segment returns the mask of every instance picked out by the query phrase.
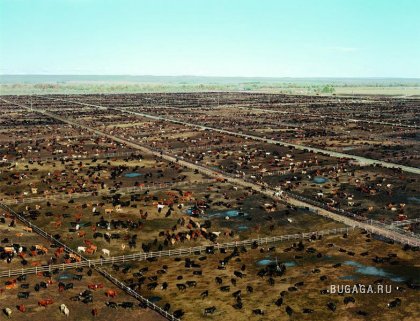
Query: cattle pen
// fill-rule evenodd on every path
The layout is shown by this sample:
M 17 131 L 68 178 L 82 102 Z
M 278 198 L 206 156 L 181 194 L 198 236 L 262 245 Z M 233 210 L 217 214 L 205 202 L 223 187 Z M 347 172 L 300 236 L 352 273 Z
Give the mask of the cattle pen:
M 125 195 L 134 194 L 147 191 L 156 191 L 166 189 L 173 189 L 181 187 L 188 185 L 190 186 L 197 182 L 163 182 L 161 183 L 142 184 L 138 186 L 127 187 L 88 192 L 82 192 L 63 194 L 50 194 L 37 197 L 30 197 L 9 199 L 5 199 L 1 200 L 2 203 L 7 205 L 22 204 L 27 204 L 34 203 L 43 202 L 51 200 L 62 200 L 82 198 L 90 197 L 95 196 L 100 196 L 116 194 L 120 194 Z M 202 180 L 196 183 L 209 183 L 214 181 L 214 179 L 208 179 Z
M 3 101 L 46 116 L 63 122 L 76 127 L 87 130 L 97 135 L 103 136 L 141 151 L 143 151 L 162 158 L 167 161 L 176 163 L 192 170 L 196 170 L 207 176 L 223 180 L 248 188 L 277 200 L 285 202 L 291 205 L 310 208 L 317 214 L 347 225 L 353 227 L 358 227 L 398 242 L 412 246 L 420 246 L 420 238 L 409 235 L 405 235 L 380 224 L 365 223 L 342 215 L 343 211 L 312 200 L 308 200 L 306 197 L 298 196 L 293 193 L 285 193 L 288 197 L 276 196 L 280 191 L 262 185 L 232 176 L 231 174 L 186 161 L 165 153 L 161 150 L 135 143 L 129 140 L 118 137 L 79 123 L 72 119 L 62 117 L 48 111 L 39 109 L 34 109 L 22 104 L 2 99 Z M 251 136 L 239 133 L 232 133 L 226 130 L 208 127 L 165 118 L 138 113 L 133 113 L 152 119 L 173 122 L 187 126 L 199 127 L 205 130 L 208 129 L 223 133 L 230 133 L 236 136 L 254 139 Z M 400 170 L 404 170 L 418 174 L 420 170 L 415 168 L 400 166 Z M 72 102 L 80 105 L 91 106 L 101 109 L 107 109 L 106 107 L 76 102 Z M 370 165 L 376 165 L 375 161 L 365 158 L 355 157 L 361 161 L 374 162 Z M 382 166 L 396 168 L 397 164 L 382 163 Z M 315 148 L 313 152 L 326 152 L 323 150 L 319 150 Z M 268 141 L 260 137 L 255 137 L 255 139 Z M 339 154 L 343 157 L 350 156 L 346 154 Z M 336 152 L 334 157 L 339 157 Z M 292 143 L 287 146 L 294 146 Z M 270 143 L 276 143 L 275 140 Z
M 403 303 L 392 311 L 418 319 L 412 307 L 420 280 L 418 276 L 420 240 L 418 173 L 402 170 L 399 166 L 419 167 L 420 159 L 415 154 L 417 129 L 394 125 L 386 130 L 369 119 L 391 122 L 391 116 L 401 110 L 402 124 L 411 126 L 417 103 L 405 101 L 373 101 L 362 105 L 370 112 L 364 122 L 352 122 L 358 116 L 360 105 L 313 98 L 303 108 L 300 97 L 250 97 L 240 94 L 221 94 L 225 99 L 221 105 L 212 107 L 213 94 L 189 94 L 174 94 L 169 104 L 161 94 L 103 95 L 34 97 L 29 106 L 26 95 L 0 98 L 4 113 L 1 117 L 0 158 L 0 255 L 4 266 L 0 268 L 2 309 L 6 307 L 24 319 L 49 316 L 58 320 L 63 311 L 54 308 L 62 303 L 67 305 L 75 319 L 107 318 L 153 320 L 163 319 L 192 321 L 204 319 L 249 320 L 305 319 L 317 320 L 336 319 L 358 319 L 365 314 L 372 320 L 381 320 L 380 310 L 391 308 L 398 296 Z M 344 297 L 338 293 L 328 293 L 329 284 L 378 284 L 398 289 L 393 298 L 380 295 Z M 376 161 L 365 163 L 322 152 L 327 151 Z M 46 312 L 40 307 L 47 295 L 53 306 Z M 394 167 L 381 166 L 380 161 L 398 165 Z M 196 101 L 205 95 L 210 104 Z M 277 111 L 269 114 L 257 107 Z
M 126 293 L 135 298 L 141 302 L 147 307 L 152 309 L 167 319 L 171 321 L 179 321 L 180 319 L 171 314 L 149 300 L 133 290 L 104 270 L 99 267 L 95 265 L 89 264 L 89 261 L 89 260 L 55 238 L 51 235 L 47 233 L 37 226 L 33 224 L 24 217 L 16 212 L 12 209 L 6 205 L 0 203 L 0 208 L 10 213 L 16 217 L 20 221 L 32 229 L 36 233 L 49 241 L 58 245 L 64 248 L 67 253 L 71 253 L 80 257 L 83 262 L 88 262 L 85 266 L 88 266 L 92 268 Z M 38 271 L 37 273 L 42 271 Z
M 73 263 L 49 265 L 44 266 L 4 271 L 0 271 L 0 277 L 9 277 L 27 274 L 35 274 L 45 272 L 52 272 L 55 270 L 60 270 L 73 269 L 83 267 L 92 267 L 118 263 L 123 263 L 131 261 L 143 261 L 148 259 L 199 254 L 208 250 L 212 250 L 229 249 L 239 247 L 249 247 L 255 245 L 261 245 L 287 241 L 291 240 L 308 239 L 312 237 L 319 237 L 343 233 L 349 233 L 354 228 L 345 227 L 304 233 L 300 233 L 261 238 L 249 239 L 240 241 L 230 242 L 219 244 L 212 244 L 193 247 L 170 250 L 151 252 L 144 252 L 127 255 L 96 259 L 91 260 L 84 258 L 79 254 L 76 254 L 84 259 L 82 261 Z M 52 236 L 44 232 L 50 240 L 64 246 L 60 241 L 53 240 Z M 66 250 L 74 252 L 73 250 L 66 248 Z

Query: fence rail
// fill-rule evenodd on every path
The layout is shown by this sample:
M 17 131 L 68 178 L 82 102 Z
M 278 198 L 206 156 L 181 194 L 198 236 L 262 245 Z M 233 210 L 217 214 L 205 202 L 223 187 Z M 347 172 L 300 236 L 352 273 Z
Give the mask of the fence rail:
M 37 267 L 26 268 L 3 271 L 0 272 L 0 277 L 10 277 L 25 274 L 36 274 L 44 272 L 51 272 L 57 269 L 60 270 L 73 269 L 81 267 L 85 267 L 100 266 L 118 263 L 123 263 L 131 261 L 143 261 L 152 258 L 157 258 L 178 256 L 198 254 L 198 253 L 205 252 L 210 246 L 218 250 L 222 248 L 227 249 L 243 246 L 249 247 L 255 244 L 261 245 L 300 239 L 308 239 L 314 236 L 318 237 L 319 236 L 331 235 L 343 233 L 347 233 L 354 229 L 347 227 L 339 228 L 317 231 L 300 233 L 285 235 L 251 239 L 239 241 L 229 242 L 218 244 L 214 244 L 210 243 L 205 245 L 187 248 L 150 252 L 143 252 L 127 255 L 105 258 L 91 260 L 87 259 L 79 262 L 48 265 Z
M 412 219 L 400 221 L 396 221 L 392 223 L 391 222 L 391 226 L 400 226 L 416 223 L 420 223 L 420 218 L 414 218 L 416 219 Z
M 114 158 L 121 157 L 137 157 L 142 155 L 135 151 L 129 151 L 127 152 L 104 153 L 87 154 L 71 155 L 63 155 L 40 157 L 32 157 L 25 159 L 19 159 L 21 160 L 34 161 L 32 162 L 43 161 L 64 161 L 71 160 L 94 159 Z
M 179 182 L 169 182 L 155 183 L 144 185 L 128 187 L 113 189 L 102 190 L 89 192 L 84 192 L 64 194 L 51 194 L 45 195 L 38 197 L 18 198 L 12 199 L 4 199 L 0 201 L 4 204 L 10 205 L 17 204 L 25 204 L 43 202 L 50 200 L 61 200 L 81 198 L 87 197 L 98 196 L 103 196 L 109 194 L 119 193 L 124 194 L 130 194 L 148 190 L 170 189 L 187 185 L 190 186 L 196 182 L 184 181 Z M 209 183 L 214 182 L 214 179 L 202 179 L 196 183 Z
M 7 163 L 26 162 L 62 161 L 75 161 L 79 160 L 100 159 L 116 158 L 127 157 L 136 157 L 142 155 L 135 151 L 131 151 L 127 152 L 103 153 L 86 154 L 70 155 L 58 155 L 54 156 L 36 157 L 27 157 L 11 158 L 7 160 Z

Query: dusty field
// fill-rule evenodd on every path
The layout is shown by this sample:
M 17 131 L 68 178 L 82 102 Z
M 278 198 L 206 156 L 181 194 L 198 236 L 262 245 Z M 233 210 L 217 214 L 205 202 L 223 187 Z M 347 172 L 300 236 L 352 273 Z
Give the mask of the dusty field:
M 246 319 L 257 320 L 289 320 L 324 320 L 328 318 L 336 318 L 340 320 L 391 320 L 398 315 L 401 320 L 414 320 L 419 317 L 417 305 L 417 291 L 409 288 L 405 283 L 412 281 L 419 282 L 420 260 L 416 252 L 402 250 L 400 246 L 385 244 L 355 230 L 346 239 L 341 236 L 330 236 L 318 241 L 304 242 L 302 248 L 291 243 L 284 243 L 252 249 L 245 251 L 239 248 L 238 255 L 231 258 L 223 270 L 218 269 L 222 260 L 234 253 L 229 249 L 226 254 L 203 254 L 189 258 L 197 265 L 193 267 L 186 267 L 186 258 L 162 259 L 151 264 L 139 263 L 130 263 L 109 269 L 133 286 L 137 286 L 139 292 L 144 294 L 155 300 L 162 306 L 169 302 L 174 310 L 181 307 L 186 311 L 185 320 L 196 320 L 202 318 L 205 309 L 212 306 L 216 307 L 215 313 L 204 318 L 216 320 L 242 320 Z M 329 293 L 321 294 L 321 290 L 330 290 L 330 284 L 345 284 L 352 285 L 356 281 L 367 285 L 376 283 L 389 286 L 394 290 L 388 294 L 353 294 L 341 295 Z M 279 264 L 286 263 L 286 269 L 283 275 L 270 277 L 275 281 L 273 285 L 269 284 L 270 276 L 256 276 L 267 265 L 260 265 L 263 260 L 274 262 L 277 258 Z M 369 267 L 379 275 L 363 275 L 346 262 L 354 262 Z M 380 250 L 385 256 L 396 255 L 389 263 L 378 264 L 372 261 Z M 387 308 L 387 304 L 398 297 L 404 302 L 394 310 Z M 234 307 L 239 301 L 232 296 L 239 290 L 241 294 L 243 308 Z M 285 310 L 288 305 L 294 310 L 293 314 L 289 317 Z M 343 303 L 344 297 L 353 297 L 355 302 Z M 336 310 L 332 311 L 326 305 L 332 301 L 336 306 Z M 265 316 L 256 315 L 252 311 L 258 309 L 263 310 Z M 186 289 L 179 290 L 177 284 L 186 284 Z M 281 305 L 274 304 L 279 298 L 283 298 Z M 314 310 L 310 313 L 303 313 L 304 308 Z M 220 290 L 224 286 L 230 287 L 227 292 Z M 203 298 L 201 294 L 208 290 L 208 296 Z M 367 316 L 359 315 L 358 311 L 366 312 Z M 168 285 L 166 289 L 161 288 L 165 281 Z M 195 281 L 194 285 L 188 286 L 188 281 Z M 217 284 L 216 277 L 221 278 L 221 283 Z M 411 271 L 406 266 L 416 266 Z M 201 271 L 202 275 L 195 275 L 194 272 Z M 247 287 L 252 287 L 253 292 L 247 291 Z M 333 266 L 338 263 L 342 263 L 338 268 Z M 120 272 L 125 266 L 125 273 Z M 244 274 L 239 276 L 235 272 Z M 150 290 L 156 284 L 156 288 Z
M 163 189 L 158 191 L 142 192 L 120 197 L 117 201 L 128 204 L 120 208 L 114 204 L 111 196 L 81 198 L 73 202 L 64 201 L 53 202 L 49 207 L 39 203 L 17 206 L 18 210 L 28 214 L 27 206 L 33 209 L 37 208 L 36 224 L 48 232 L 58 237 L 75 250 L 80 246 L 86 246 L 86 241 L 90 241 L 98 247 L 97 252 L 87 257 L 99 258 L 102 249 L 106 248 L 114 255 L 124 255 L 141 251 L 143 245 L 151 244 L 150 250 L 172 249 L 179 247 L 188 247 L 212 243 L 202 236 L 196 237 L 192 236 L 199 230 L 195 224 L 204 225 L 206 221 L 211 221 L 211 226 L 206 228 L 207 232 L 222 232 L 216 240 L 220 243 L 256 237 L 291 234 L 340 227 L 344 227 L 341 224 L 315 216 L 303 209 L 289 208 L 285 205 L 271 202 L 268 198 L 246 192 L 242 189 L 234 189 L 231 185 L 224 183 L 210 183 L 206 184 L 193 184 L 173 190 Z M 192 218 L 188 213 L 199 204 L 206 207 L 205 212 Z M 190 240 L 182 239 L 172 243 L 173 235 L 180 235 L 184 233 L 191 235 Z M 119 238 L 104 239 L 104 233 L 116 234 Z M 167 204 L 160 213 L 156 203 Z M 129 244 L 135 234 L 137 242 Z M 113 209 L 112 213 L 106 214 L 106 209 Z M 240 211 L 244 215 L 237 215 Z
M 0 100 L 0 200 L 71 248 L 93 259 L 144 252 L 167 250 L 338 228 L 344 225 L 319 216 L 305 208 L 297 208 L 252 190 L 210 177 L 180 165 L 183 160 L 279 193 L 285 191 L 358 215 L 360 220 L 373 219 L 388 224 L 420 217 L 419 175 L 399 170 L 358 164 L 346 157 L 336 157 L 325 152 L 336 151 L 414 167 L 419 167 L 419 136 L 418 99 L 371 96 L 357 98 L 238 93 L 185 93 L 181 94 L 70 95 L 57 97 L 68 101 L 32 97 L 32 108 L 47 111 L 110 135 L 90 132 Z M 321 239 L 289 242 L 212 253 L 109 265 L 105 269 L 133 289 L 172 313 L 183 310 L 183 320 L 213 319 L 236 320 L 414 320 L 419 319 L 418 298 L 420 263 L 417 248 L 405 247 L 355 229 L 348 235 L 327 236 Z M 11 319 L 22 320 L 68 319 L 59 310 L 60 304 L 66 304 L 70 312 L 69 319 L 158 320 L 162 318 L 156 313 L 142 308 L 136 300 L 111 284 L 102 276 L 86 268 L 78 271 L 56 271 L 51 275 L 28 275 L 27 279 L 3 278 L 0 284 L 0 309 L 11 309 Z M 4 210 L 0 210 L 0 271 L 73 261 L 54 245 L 27 229 Z M 331 284 L 358 284 L 392 286 L 392 292 L 387 294 L 347 294 L 327 293 Z M 230 131 L 235 133 L 219 132 L 151 118 L 157 116 Z M 74 298 L 94 284 L 101 286 L 92 292 L 92 302 L 83 303 Z M 418 222 L 393 229 L 415 237 L 420 230 Z M 28 106 L 29 96 L 4 97 Z M 129 141 L 158 152 L 154 155 L 136 149 Z M 74 284 L 67 290 L 59 292 L 59 276 L 64 278 L 61 282 Z M 38 305 L 38 301 L 52 298 L 53 304 L 45 308 Z M 117 290 L 117 296 L 113 298 L 105 296 L 106 290 Z M 286 146 L 283 142 L 305 145 L 303 149 Z M 310 147 L 324 148 L 324 153 L 309 152 Z M 18 292 L 29 292 L 29 298 L 18 298 Z M 163 160 L 162 154 L 174 156 L 172 161 Z M 233 134 L 240 133 L 255 136 L 246 138 Z M 80 105 L 76 101 L 105 107 Z M 18 311 L 21 304 L 25 306 L 26 312 Z M 82 276 L 82 280 L 72 279 L 76 274 Z M 145 117 L 131 112 L 149 114 Z M 5 310 L 0 317 L 6 319 Z

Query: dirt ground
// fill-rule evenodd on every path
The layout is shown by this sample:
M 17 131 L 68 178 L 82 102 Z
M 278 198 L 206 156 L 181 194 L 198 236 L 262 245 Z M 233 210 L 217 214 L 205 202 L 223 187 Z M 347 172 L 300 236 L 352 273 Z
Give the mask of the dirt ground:
M 186 312 L 184 320 L 210 319 L 215 320 L 223 319 L 234 320 L 250 319 L 255 320 L 324 320 L 328 318 L 336 318 L 342 320 L 391 320 L 397 316 L 402 320 L 414 320 L 419 317 L 417 302 L 417 291 L 409 288 L 403 281 L 394 281 L 385 276 L 365 275 L 358 273 L 354 267 L 345 263 L 352 260 L 360 264 L 385 270 L 391 275 L 397 275 L 408 281 L 413 278 L 419 281 L 420 262 L 418 254 L 409 250 L 405 251 L 398 245 L 385 244 L 355 230 L 345 238 L 341 235 L 324 237 L 321 241 L 303 242 L 304 249 L 300 250 L 290 242 L 275 244 L 270 251 L 268 246 L 248 250 L 231 259 L 224 270 L 219 270 L 221 260 L 233 252 L 229 249 L 226 254 L 203 254 L 189 258 L 200 266 L 193 268 L 185 268 L 185 256 L 178 259 L 162 259 L 151 264 L 145 263 L 129 263 L 120 267 L 130 267 L 129 272 L 124 274 L 109 268 L 128 283 L 141 279 L 133 274 L 146 267 L 148 271 L 138 274 L 147 278 L 138 291 L 149 297 L 161 298 L 158 304 L 162 306 L 169 302 L 174 309 L 182 307 Z M 378 283 L 392 287 L 392 294 L 321 294 L 321 291 L 330 289 L 330 284 L 339 284 L 354 285 L 356 281 L 366 285 Z M 268 285 L 268 276 L 260 277 L 255 274 L 265 267 L 257 263 L 265 258 L 275 262 L 288 264 L 284 275 L 273 278 L 276 284 Z M 384 254 L 395 254 L 399 265 L 371 263 L 379 250 Z M 236 302 L 232 294 L 237 291 L 241 291 L 243 308 L 239 310 L 232 307 Z M 401 306 L 394 309 L 387 308 L 387 303 L 399 297 L 402 301 Z M 196 281 L 197 285 L 178 291 L 176 284 L 187 284 L 187 281 Z M 213 306 L 217 307 L 215 313 L 204 317 L 203 313 L 204 309 Z M 282 291 L 286 291 L 281 307 L 275 304 Z M 148 290 L 148 285 L 154 282 L 154 275 L 158 284 L 155 290 Z M 342 303 L 346 296 L 354 297 L 355 303 Z M 326 305 L 330 302 L 334 302 L 337 308 L 333 313 Z M 288 316 L 284 309 L 289 305 L 294 311 L 292 316 Z M 264 311 L 263 317 L 252 313 L 256 308 Z M 229 292 L 220 292 L 220 286 L 230 286 Z M 168 288 L 163 291 L 161 287 L 164 282 L 168 282 Z M 302 313 L 304 308 L 314 310 L 309 314 Z M 235 270 L 244 274 L 241 278 L 234 275 Z M 215 281 L 216 276 L 223 280 L 219 286 Z M 203 298 L 199 295 L 208 290 L 208 297 Z M 254 288 L 252 294 L 247 291 L 246 286 Z M 202 271 L 202 275 L 194 275 L 193 271 Z M 367 316 L 358 315 L 358 311 L 366 312 Z M 342 263 L 341 267 L 332 267 L 337 263 Z M 308 248 L 314 249 L 314 253 L 308 253 Z M 347 279 L 350 275 L 356 279 Z M 301 281 L 304 285 L 295 285 Z M 323 275 L 326 280 L 319 280 Z M 231 279 L 237 281 L 235 286 Z M 344 248 L 348 252 L 341 252 Z M 360 254 L 368 252 L 366 256 Z M 353 250 L 355 255 L 350 255 Z
M 91 259 L 106 256 L 106 249 L 113 256 L 172 249 L 339 228 L 343 225 L 314 214 L 307 209 L 284 204 L 245 188 L 208 177 L 158 157 L 136 151 L 126 145 L 113 140 L 1 101 L 0 130 L 0 201 L 14 201 L 13 209 L 76 251 L 93 243 L 97 252 L 84 254 Z M 138 261 L 106 266 L 107 271 L 150 300 L 172 313 L 177 310 L 185 312 L 183 320 L 192 321 L 204 319 L 215 320 L 419 320 L 418 302 L 420 263 L 418 248 L 405 247 L 355 229 L 347 235 L 334 235 L 315 240 L 292 241 L 232 251 Z M 360 215 L 387 223 L 406 218 L 417 218 L 420 209 L 418 176 L 398 170 L 359 165 L 346 158 L 340 158 L 232 135 L 105 109 L 33 96 L 33 108 L 40 108 L 118 137 L 202 166 L 273 189 L 289 191 Z M 419 166 L 417 99 L 366 97 L 358 99 L 237 93 L 219 93 L 216 101 L 213 93 L 106 95 L 59 96 L 68 99 L 144 113 L 242 133 L 413 166 Z M 164 320 L 156 312 L 143 308 L 136 299 L 124 293 L 96 272 L 86 268 L 47 275 L 28 275 L 26 279 L 4 278 L 0 281 L 0 320 L 6 320 L 5 309 L 12 308 L 11 320 Z M 55 255 L 56 248 L 0 210 L 1 271 L 62 262 L 67 259 L 63 253 Z M 352 285 L 358 284 L 392 286 L 390 294 L 347 294 L 327 293 L 331 285 Z M 94 284 L 99 285 L 92 293 L 93 302 L 83 303 L 75 298 Z M 60 304 L 66 304 L 71 313 L 67 318 L 59 311 Z M 27 105 L 28 96 L 7 97 Z M 16 252 L 11 260 L 3 254 L 14 246 Z M 37 301 L 51 299 L 54 303 L 44 308 Z M 117 290 L 116 298 L 106 297 L 106 290 Z M 59 291 L 59 282 L 70 284 L 68 290 Z M 18 292 L 30 292 L 28 299 L 18 298 Z M 418 231 L 418 226 L 407 225 L 408 233 Z M 123 308 L 122 302 L 133 302 L 133 308 Z M 97 316 L 92 316 L 92 309 L 97 309 Z M 326 179 L 318 184 L 314 178 Z M 17 309 L 24 304 L 25 313 Z M 34 251 L 33 245 L 43 249 Z

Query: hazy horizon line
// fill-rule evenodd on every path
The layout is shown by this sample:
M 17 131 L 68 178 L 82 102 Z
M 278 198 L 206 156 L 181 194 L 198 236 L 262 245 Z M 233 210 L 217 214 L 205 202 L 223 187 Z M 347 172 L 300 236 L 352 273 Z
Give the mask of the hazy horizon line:
M 244 76 L 222 75 L 198 75 L 194 74 L 176 75 L 169 75 L 147 74 L 109 74 L 93 73 L 89 74 L 57 73 L 50 73 L 46 74 L 42 73 L 23 73 L 9 74 L 11 73 L 4 74 L 0 73 L 0 77 L 7 76 L 77 76 L 106 76 L 129 77 L 163 77 L 174 78 L 178 77 L 180 78 L 184 77 L 201 78 L 230 78 L 271 79 L 415 79 L 420 80 L 420 77 L 390 76 Z

